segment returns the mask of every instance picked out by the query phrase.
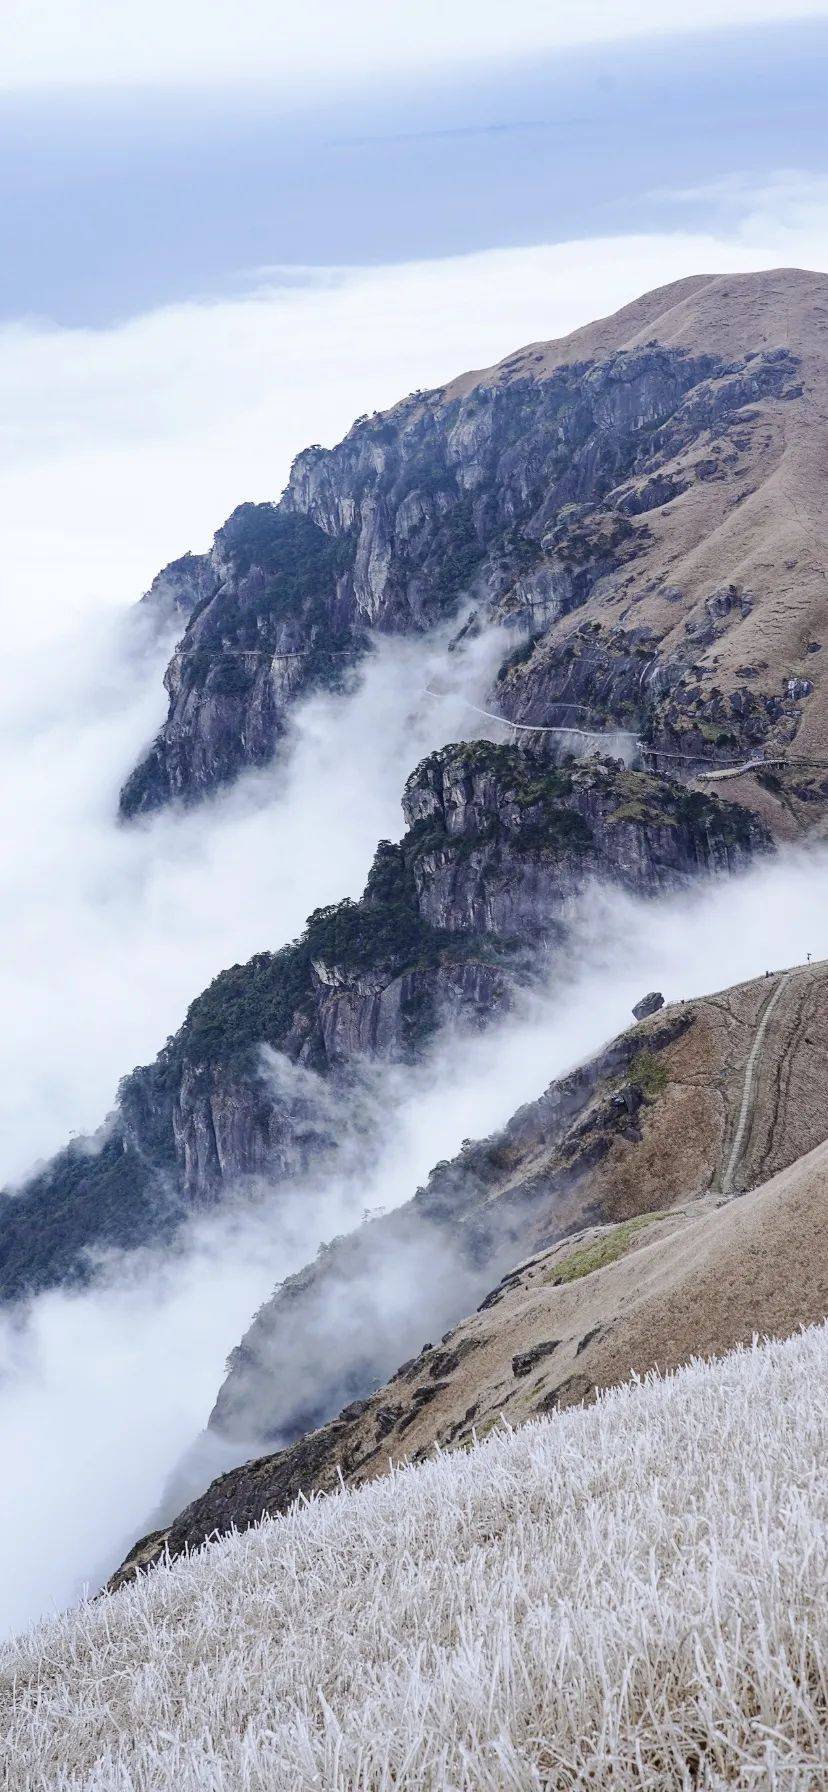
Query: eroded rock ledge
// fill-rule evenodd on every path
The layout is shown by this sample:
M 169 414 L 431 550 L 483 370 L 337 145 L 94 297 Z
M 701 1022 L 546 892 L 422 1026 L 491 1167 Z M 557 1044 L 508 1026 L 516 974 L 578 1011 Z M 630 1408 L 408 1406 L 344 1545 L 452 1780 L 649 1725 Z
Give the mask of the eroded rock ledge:
M 72 1145 L 0 1209 L 0 1291 L 6 1299 L 88 1272 L 90 1249 L 131 1248 L 172 1231 L 188 1210 L 260 1177 L 277 1184 L 336 1152 L 343 1114 L 331 1111 L 330 1091 L 358 1105 L 360 1065 L 377 1058 L 417 1056 L 447 1018 L 474 1026 L 490 1023 L 560 943 L 575 898 L 592 877 L 648 896 L 708 873 L 737 869 L 769 845 L 767 833 L 748 810 L 597 759 L 569 768 L 549 763 L 540 752 L 480 743 L 449 746 L 425 760 L 408 781 L 402 802 L 408 829 L 399 845 L 381 842 L 362 898 L 315 911 L 299 941 L 224 971 L 192 1005 L 183 1025 L 150 1065 L 134 1070 L 121 1084 L 117 1109 L 94 1141 Z M 262 1047 L 279 1056 L 263 1066 Z
M 507 715 L 548 722 L 566 718 L 573 704 L 614 725 L 644 729 L 663 749 L 693 721 L 708 749 L 718 733 L 762 739 L 777 720 L 771 694 L 741 683 L 741 710 L 699 688 L 693 665 L 723 622 L 718 610 L 696 622 L 697 600 L 677 590 L 678 604 L 694 615 L 684 642 L 661 645 L 679 619 L 668 611 L 658 628 L 608 614 L 606 631 L 589 655 L 573 653 L 565 620 L 597 594 L 599 608 L 632 580 L 632 595 L 644 596 L 661 581 L 667 590 L 674 551 L 668 519 L 690 490 L 708 493 L 739 464 L 747 488 L 757 404 L 801 399 L 797 358 L 785 349 L 752 348 L 736 360 L 711 350 L 700 329 L 698 351 L 650 341 L 550 366 L 544 354 L 517 356 L 476 380 L 413 395 L 386 412 L 360 419 L 333 450 L 311 447 L 297 457 L 279 503 L 241 505 L 218 532 L 208 555 L 187 555 L 160 574 L 145 601 L 189 620 L 165 676 L 170 708 L 164 728 L 124 786 L 120 808 L 125 817 L 146 813 L 173 799 L 192 800 L 272 757 L 296 697 L 317 686 L 339 687 L 376 633 L 420 633 L 472 602 L 478 618 L 518 627 L 524 640 L 510 660 L 515 635 L 503 637 L 508 674 L 495 693 Z M 714 534 L 720 520 L 713 502 L 705 526 Z

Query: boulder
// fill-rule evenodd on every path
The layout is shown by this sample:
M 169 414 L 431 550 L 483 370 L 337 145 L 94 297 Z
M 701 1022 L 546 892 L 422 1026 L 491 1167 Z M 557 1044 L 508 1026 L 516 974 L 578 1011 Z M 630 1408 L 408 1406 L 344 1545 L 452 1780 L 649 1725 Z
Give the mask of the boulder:
M 637 1021 L 645 1019 L 659 1010 L 664 1006 L 664 996 L 659 992 L 653 990 L 632 1007 L 632 1012 Z

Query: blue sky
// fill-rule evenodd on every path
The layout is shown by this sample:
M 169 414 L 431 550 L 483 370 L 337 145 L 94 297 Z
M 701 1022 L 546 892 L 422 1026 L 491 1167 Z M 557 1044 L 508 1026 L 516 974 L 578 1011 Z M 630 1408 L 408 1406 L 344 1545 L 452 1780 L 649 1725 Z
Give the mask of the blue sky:
M 142 678 L 125 654 L 117 618 L 174 554 L 204 547 L 239 500 L 276 498 L 299 447 L 338 439 L 356 415 L 574 326 L 686 273 L 797 263 L 828 268 L 828 175 L 823 122 L 828 5 L 792 0 L 694 0 L 692 13 L 670 0 L 243 0 L 2 0 L 0 7 L 0 516 L 3 556 L 0 680 L 0 835 L 3 841 L 0 1075 L 2 1169 L 15 1174 L 102 1118 L 121 1072 L 150 1056 L 220 966 L 291 937 L 312 904 L 360 889 L 374 840 L 399 825 L 398 794 L 411 749 L 408 714 L 395 679 L 356 741 L 349 711 L 340 734 L 309 725 L 305 780 L 235 797 L 145 830 L 116 828 L 116 789 L 165 713 L 160 663 Z M 5 1382 L 0 1451 L 26 1453 L 35 1477 L 18 1476 L 19 1514 L 2 1532 L 27 1611 L 70 1580 L 113 1513 L 137 1532 L 162 1468 L 199 1424 L 216 1384 L 202 1321 L 221 1359 L 259 1295 L 224 1258 L 216 1287 L 198 1278 L 166 1321 L 155 1285 L 145 1325 L 118 1299 L 111 1319 L 40 1303 L 37 1334 L 10 1340 L 23 1383 Z M 733 931 L 747 975 L 777 914 L 764 897 L 757 923 L 741 913 Z M 439 1106 L 459 1136 L 491 1125 L 491 1097 L 482 1120 Z M 706 928 L 699 974 L 679 989 L 715 983 Z M 122 1450 L 112 1451 L 113 1423 L 127 1414 Z M 532 1055 L 518 1049 L 513 1064 L 528 1076 Z M 442 1134 L 430 1159 L 457 1148 Z M 285 791 L 293 833 L 278 818 Z
M 254 57 L 234 81 L 179 82 L 159 52 L 153 81 L 137 87 L 107 64 L 69 63 L 68 73 L 95 75 L 81 86 L 44 80 L 0 89 L 0 315 L 101 326 L 184 297 L 243 291 L 260 280 L 262 269 L 378 264 L 637 231 L 718 228 L 738 216 L 744 191 L 764 186 L 779 170 L 825 175 L 828 156 L 824 123 L 828 17 L 740 24 L 741 7 L 716 9 L 729 28 L 665 36 L 663 32 L 540 49 L 528 59 L 531 20 L 517 0 L 513 57 L 463 63 L 436 32 L 427 64 L 407 73 L 399 50 L 383 77 L 359 80 L 347 57 L 339 86 L 324 54 L 315 66 L 310 42 L 290 88 L 277 65 L 269 79 L 257 77 Z M 358 0 L 348 11 L 356 26 L 366 7 Z
M 0 12 L 0 495 L 4 548 L 4 634 L 46 635 L 97 605 L 131 602 L 165 561 L 187 548 L 202 548 L 237 501 L 278 496 L 294 453 L 308 441 L 334 442 L 356 414 L 500 357 L 527 340 L 558 335 L 684 273 L 796 263 L 828 268 L 828 152 L 824 120 L 828 0 L 757 0 L 697 0 L 692 12 L 664 0 L 291 0 L 141 0 L 5 0 Z

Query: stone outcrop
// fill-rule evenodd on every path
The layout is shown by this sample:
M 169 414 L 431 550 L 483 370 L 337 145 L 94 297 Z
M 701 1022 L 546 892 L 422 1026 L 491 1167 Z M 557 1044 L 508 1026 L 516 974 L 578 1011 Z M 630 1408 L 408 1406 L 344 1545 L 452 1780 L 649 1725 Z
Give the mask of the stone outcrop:
M 651 991 L 632 1006 L 632 1013 L 637 1020 L 644 1019 L 660 1010 L 664 1005 L 664 998 L 660 991 Z
M 299 455 L 280 503 L 241 506 L 218 533 L 209 555 L 180 562 L 157 582 L 158 588 L 193 591 L 190 620 L 165 677 L 171 707 L 164 729 L 123 790 L 122 811 L 126 816 L 156 807 L 171 797 L 192 797 L 271 757 L 292 699 L 320 682 L 334 685 L 366 645 L 370 632 L 421 632 L 457 610 L 462 598 L 514 605 L 514 591 L 550 589 L 552 609 L 570 608 L 633 532 L 623 517 L 612 518 L 588 556 L 581 512 L 632 471 L 652 430 L 680 410 L 688 392 L 697 392 L 720 370 L 714 356 L 696 357 L 654 346 L 598 363 L 563 368 L 544 380 L 517 379 L 452 398 L 443 390 L 413 396 L 387 413 L 360 420 L 334 451 L 312 448 Z M 564 506 L 575 507 L 572 548 L 566 524 L 555 521 Z M 543 540 L 552 522 L 555 536 L 551 576 Z
M 88 1271 L 88 1252 L 103 1246 L 132 1248 L 191 1209 L 245 1183 L 280 1183 L 326 1161 L 354 1125 L 370 1143 L 371 1117 L 359 1070 L 373 1059 L 415 1058 L 445 1021 L 484 1025 L 507 1007 L 515 991 L 559 945 L 577 893 L 593 878 L 649 896 L 697 876 L 737 868 L 769 844 L 764 828 L 745 810 L 608 761 L 559 767 L 540 751 L 477 743 L 447 747 L 425 760 L 408 781 L 402 801 L 408 828 L 400 844 L 380 843 L 363 897 L 315 911 L 299 941 L 224 971 L 192 1005 L 182 1027 L 153 1062 L 123 1079 L 117 1109 L 94 1142 L 74 1145 L 0 1209 L 0 1290 L 7 1298 Z
M 666 1008 L 624 1033 L 592 1061 L 556 1082 L 491 1139 L 465 1144 L 457 1159 L 437 1167 L 407 1208 L 367 1224 L 285 1285 L 262 1311 L 231 1360 L 212 1423 L 241 1438 L 240 1421 L 259 1421 L 259 1456 L 225 1472 L 131 1553 L 115 1581 L 219 1533 L 283 1511 L 293 1500 L 382 1475 L 390 1461 L 421 1460 L 434 1448 L 462 1447 L 505 1417 L 509 1424 L 574 1403 L 637 1372 L 672 1368 L 695 1353 L 715 1353 L 767 1332 L 783 1335 L 825 1317 L 828 1303 L 824 1270 L 828 977 L 824 966 L 803 966 L 786 984 L 763 1041 L 757 1102 L 746 1138 L 739 1197 L 725 1200 L 719 1186 L 741 1110 L 745 1068 L 769 1001 L 766 978 Z M 399 1326 L 397 1359 L 381 1291 L 393 1293 Z M 431 1296 L 434 1268 L 449 1263 L 456 1281 L 442 1283 L 441 1304 Z M 417 1227 L 429 1274 L 414 1254 Z M 361 1355 L 351 1349 L 361 1323 Z
M 257 1316 L 232 1356 L 209 1425 L 224 1438 L 244 1446 L 285 1443 L 327 1420 L 346 1403 L 369 1393 L 424 1336 L 435 1336 L 481 1299 L 497 1276 L 524 1254 L 540 1228 L 553 1238 L 602 1212 L 590 1195 L 590 1178 L 617 1138 L 630 1136 L 645 1095 L 629 1071 L 643 1045 L 636 1031 L 623 1036 L 596 1059 L 552 1084 L 540 1099 L 520 1110 L 500 1135 L 465 1147 L 457 1159 L 437 1166 L 409 1204 L 334 1242 L 314 1264 L 287 1280 Z M 647 1050 L 658 1054 L 690 1024 L 690 1011 L 676 1015 L 646 1036 Z
M 301 452 L 278 503 L 239 506 L 204 556 L 188 555 L 161 574 L 148 598 L 187 622 L 167 672 L 169 719 L 121 793 L 124 816 L 148 812 L 171 799 L 192 800 L 273 756 L 294 700 L 315 686 L 341 687 L 375 633 L 418 633 L 471 607 L 475 621 L 507 623 L 501 670 L 489 700 L 504 717 L 526 723 L 631 730 L 642 738 L 656 766 L 681 774 L 751 752 L 788 750 L 812 729 L 820 704 L 818 682 L 805 674 L 801 630 L 791 635 L 786 594 L 814 583 L 812 524 L 791 539 L 785 459 L 803 441 L 814 379 L 824 377 L 826 344 L 819 333 L 820 276 L 790 275 L 781 299 L 773 275 L 677 284 L 560 343 L 537 345 L 492 368 L 359 420 L 338 446 Z M 792 346 L 774 341 L 770 326 L 785 311 Z M 760 555 L 744 545 L 749 511 Z

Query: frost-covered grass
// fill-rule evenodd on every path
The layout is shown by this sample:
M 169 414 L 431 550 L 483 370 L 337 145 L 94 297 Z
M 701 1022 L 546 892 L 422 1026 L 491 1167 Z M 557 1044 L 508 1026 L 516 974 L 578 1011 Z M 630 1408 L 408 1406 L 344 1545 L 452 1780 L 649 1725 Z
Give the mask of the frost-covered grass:
M 42 1628 L 2 1652 L 0 1750 L 5 1786 L 97 1792 L 264 1792 L 396 1788 L 509 1792 L 532 1788 L 690 1788 L 733 1786 L 800 1792 L 828 1783 L 828 1329 L 823 1328 L 611 1393 L 596 1406 L 494 1436 L 469 1454 L 445 1455 L 355 1492 L 300 1506 L 285 1518 L 228 1539 Z

